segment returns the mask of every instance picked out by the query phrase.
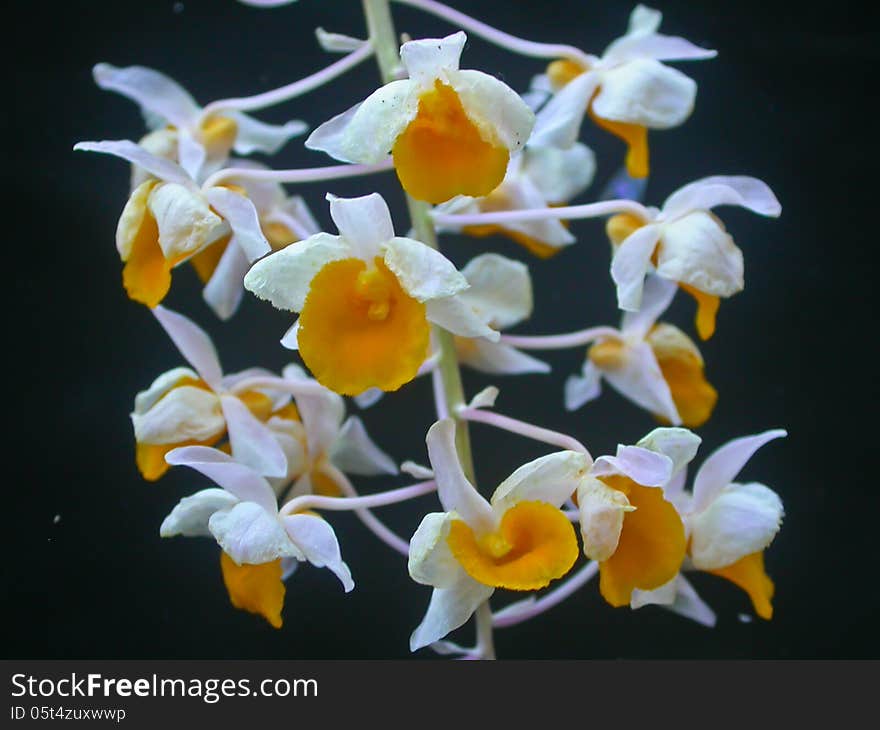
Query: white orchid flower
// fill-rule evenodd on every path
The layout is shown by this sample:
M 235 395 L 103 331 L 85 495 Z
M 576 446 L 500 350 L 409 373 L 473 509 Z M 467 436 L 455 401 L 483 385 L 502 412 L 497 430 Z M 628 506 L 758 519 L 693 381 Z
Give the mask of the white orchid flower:
M 172 268 L 191 259 L 225 237 L 232 236 L 217 269 L 240 268 L 241 261 L 252 262 L 272 250 L 261 229 L 259 217 L 253 203 L 244 195 L 228 187 L 214 186 L 203 189 L 176 163 L 155 156 L 131 141 L 79 142 L 73 149 L 111 154 L 141 166 L 153 175 L 132 192 L 120 217 L 116 233 L 116 246 L 124 265 L 123 284 L 130 298 L 151 307 L 158 305 L 170 289 Z M 224 288 L 211 300 L 228 305 L 228 294 Z
M 600 394 L 602 378 L 625 397 L 668 423 L 693 428 L 700 426 L 708 420 L 717 401 L 717 392 L 705 379 L 703 358 L 693 341 L 672 324 L 655 322 L 669 306 L 677 290 L 676 283 L 650 275 L 645 284 L 641 310 L 637 312 L 625 312 L 619 330 L 601 338 L 589 348 L 581 373 L 569 377 L 565 384 L 565 407 L 573 411 Z
M 695 455 L 701 439 L 685 428 L 657 428 L 633 446 L 619 445 L 615 456 L 599 457 L 578 488 L 577 495 L 584 552 L 587 557 L 599 562 L 600 594 L 614 607 L 630 605 L 634 590 L 654 590 L 668 583 L 678 574 L 686 555 L 687 539 L 684 524 L 678 510 L 665 491 L 676 476 Z
M 589 467 L 589 458 L 584 454 L 572 451 L 562 451 L 539 458 L 520 467 L 497 488 L 488 503 L 465 477 L 454 445 L 455 428 L 453 420 L 446 419 L 433 424 L 427 435 L 428 450 L 444 512 L 427 514 L 410 541 L 409 572 L 414 580 L 434 588 L 426 615 L 411 636 L 410 646 L 413 651 L 437 641 L 467 621 L 479 605 L 488 600 L 497 587 L 525 591 L 539 590 L 568 572 L 577 559 L 577 538 L 572 524 L 559 508 L 572 494 Z
M 202 446 L 190 446 L 172 450 L 167 457 L 170 464 L 190 467 L 210 478 L 221 488 L 205 489 L 182 499 L 165 519 L 160 528 L 160 536 L 213 536 L 222 549 L 221 564 L 224 581 L 234 606 L 264 616 L 274 628 L 281 628 L 281 614 L 285 593 L 283 560 L 307 561 L 318 567 L 328 567 L 341 581 L 347 593 L 355 587 L 348 567 L 342 559 L 334 530 L 323 518 L 311 513 L 279 515 L 276 495 L 268 481 L 257 472 L 218 450 Z
M 302 121 L 290 121 L 283 125 L 267 124 L 239 111 L 223 110 L 205 115 L 203 109 L 185 89 L 172 79 L 158 71 L 143 66 L 116 67 L 106 63 L 99 63 L 93 67 L 93 77 L 99 87 L 119 93 L 139 104 L 149 127 L 153 130 L 142 142 L 153 153 L 176 162 L 195 180 L 200 180 L 224 166 L 231 150 L 244 155 L 254 152 L 275 153 L 291 138 L 305 132 L 307 128 Z M 143 183 L 142 175 L 152 173 L 141 165 L 141 170 L 133 172 L 133 183 Z
M 702 339 L 708 339 L 714 332 L 719 299 L 729 297 L 743 289 L 743 255 L 722 223 L 710 210 L 719 205 L 737 205 L 764 216 L 778 217 L 781 212 L 781 206 L 770 188 L 760 180 L 746 176 L 713 176 L 696 181 L 677 190 L 666 199 L 661 210 L 649 207 L 646 220 L 632 214 L 620 214 L 608 220 L 607 231 L 615 246 L 610 273 L 616 285 L 619 308 L 636 312 L 641 306 L 643 284 L 646 273 L 653 270 L 658 276 L 676 282 L 698 302 L 697 329 Z
M 503 181 L 510 157 L 527 142 L 535 115 L 515 92 L 498 79 L 479 71 L 459 69 L 459 59 L 466 40 L 465 33 L 459 32 L 441 39 L 427 39 L 405 42 L 400 49 L 400 58 L 410 78 L 388 83 L 359 104 L 318 127 L 306 141 L 306 146 L 347 162 L 378 163 L 392 153 L 397 174 L 404 189 L 414 198 L 432 203 L 442 203 L 458 195 L 482 196 L 490 193 Z
M 548 66 L 547 76 L 536 80 L 538 88 L 549 88 L 557 92 L 537 114 L 531 144 L 567 147 L 576 142 L 584 116 L 588 113 L 596 124 L 623 140 L 628 146 L 626 162 L 629 174 L 635 178 L 645 178 L 649 171 L 647 129 L 667 129 L 682 124 L 692 113 L 697 89 L 696 83 L 678 70 L 666 66 L 660 61 L 709 59 L 717 55 L 715 51 L 698 47 L 683 38 L 667 36 L 657 33 L 663 14 L 639 4 L 630 15 L 628 32 L 610 44 L 601 57 L 589 57 L 590 63 L 586 66 L 572 60 L 557 61 Z
M 244 280 L 247 289 L 276 307 L 301 313 L 298 321 L 281 342 L 298 349 L 307 367 L 321 384 L 340 394 L 356 395 L 372 387 L 392 392 L 413 378 L 428 355 L 431 322 L 464 337 L 485 337 L 496 342 L 499 337 L 458 295 L 470 286 L 462 274 L 439 252 L 416 240 L 395 236 L 390 213 L 382 196 L 374 194 L 348 200 L 328 195 L 331 215 L 340 234 L 319 233 L 262 259 L 251 268 Z
M 787 435 L 781 428 L 750 436 L 734 439 L 713 452 L 703 463 L 694 478 L 692 493 L 684 490 L 684 475 L 669 487 L 669 498 L 676 503 L 685 520 L 689 542 L 686 569 L 705 571 L 729 580 L 747 593 L 758 616 L 767 620 L 772 619 L 774 584 L 765 572 L 763 552 L 772 542 L 780 527 L 783 514 L 783 505 L 777 493 L 762 484 L 753 482 L 742 484 L 733 481 L 754 453 L 768 442 Z M 714 623 L 688 612 L 686 608 L 697 606 L 699 599 L 680 574 L 670 584 L 637 596 L 639 605 L 659 604 L 709 625 Z
M 284 477 L 288 472 L 287 458 L 273 431 L 265 423 L 273 414 L 282 411 L 289 402 L 290 382 L 257 369 L 224 376 L 213 343 L 205 332 L 185 316 L 159 306 L 151 311 L 192 368 L 176 368 L 162 375 L 146 390 L 137 394 L 131 417 L 135 435 L 137 464 L 144 478 L 153 481 L 161 477 L 167 469 L 166 454 L 174 448 L 186 445 L 213 445 L 225 436 L 229 439 L 232 453 L 237 460 L 265 476 Z M 255 375 L 261 383 L 261 388 L 248 387 Z M 303 383 L 302 390 L 309 391 L 308 383 Z
M 504 181 L 487 196 L 480 198 L 458 197 L 436 207 L 433 212 L 444 214 L 469 214 L 540 208 L 564 204 L 587 188 L 592 181 L 595 171 L 595 158 L 593 152 L 583 144 L 578 143 L 567 149 L 527 146 L 521 154 L 511 158 Z M 503 235 L 518 243 L 537 256 L 547 258 L 559 252 L 562 248 L 575 242 L 575 238 L 560 221 L 547 219 L 497 225 L 493 224 L 439 227 L 438 232 L 450 231 L 478 237 Z

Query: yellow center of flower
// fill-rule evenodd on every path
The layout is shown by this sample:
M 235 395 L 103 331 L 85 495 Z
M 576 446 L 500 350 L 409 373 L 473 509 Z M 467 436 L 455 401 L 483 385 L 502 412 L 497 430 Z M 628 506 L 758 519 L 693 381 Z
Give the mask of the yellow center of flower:
M 408 295 L 381 259 L 377 257 L 369 269 L 362 259 L 353 258 L 332 262 L 324 266 L 313 278 L 299 321 L 298 339 L 299 351 L 305 363 L 320 383 L 340 394 L 356 395 L 373 386 L 391 392 L 414 378 L 428 351 L 430 330 L 426 317 L 425 305 Z
M 170 289 L 172 264 L 166 260 L 159 244 L 159 232 L 157 223 L 147 206 L 149 195 L 159 182 L 151 180 L 143 183 L 134 191 L 122 215 L 119 229 L 126 241 L 128 252 L 124 259 L 123 278 L 123 285 L 130 299 L 142 303 L 151 308 L 159 304 Z
M 694 428 L 701 426 L 708 420 L 717 402 L 718 394 L 715 388 L 706 380 L 702 361 L 694 351 L 683 347 L 669 347 L 653 342 L 649 333 L 648 340 L 652 347 L 663 377 L 669 386 L 672 398 L 684 426 Z
M 646 178 L 649 173 L 649 151 L 647 139 L 647 128 L 641 125 L 605 119 L 596 115 L 593 111 L 591 101 L 588 111 L 591 118 L 596 125 L 622 140 L 627 146 L 627 152 L 625 160 L 628 174 L 634 178 Z
M 238 129 L 237 124 L 233 119 L 222 116 L 211 116 L 201 124 L 201 135 L 208 157 L 225 157 L 234 145 Z
M 550 63 L 545 71 L 552 86 L 557 91 L 566 85 L 575 78 L 585 72 L 588 69 L 574 61 L 567 59 L 560 59 Z
M 224 582 L 232 604 L 236 608 L 263 616 L 274 628 L 281 629 L 283 621 L 281 615 L 286 589 L 282 579 L 281 559 L 262 564 L 252 565 L 248 564 L 238 565 L 226 552 L 221 552 L 221 568 Z
M 774 583 L 767 575 L 764 568 L 763 552 L 759 551 L 745 556 L 738 561 L 728 566 L 718 569 L 706 571 L 730 581 L 745 591 L 749 595 L 756 613 L 765 620 L 771 620 L 773 613 L 773 608 L 771 602 L 775 589 Z
M 477 197 L 488 195 L 501 183 L 505 175 L 509 158 L 509 150 L 493 138 L 493 131 L 478 127 L 467 115 L 457 94 L 453 88 L 436 79 L 434 88 L 420 95 L 417 115 L 397 139 L 392 150 L 395 167 L 402 186 L 414 198 L 436 204 L 444 202 L 459 194 Z
M 600 593 L 611 605 L 617 607 L 629 605 L 633 589 L 653 590 L 668 582 L 678 573 L 685 555 L 686 543 L 683 524 L 674 506 L 665 500 L 661 488 L 645 487 L 624 476 L 602 477 L 607 485 L 624 493 L 636 511 L 626 512 L 617 548 L 611 557 L 600 563 Z
M 716 325 L 716 318 L 720 303 L 720 300 L 718 296 L 707 294 L 689 285 L 683 283 L 679 283 L 679 287 L 695 299 L 697 306 L 697 311 L 695 319 L 695 325 L 699 335 L 702 340 L 708 340 L 714 333 Z
M 207 284 L 217 267 L 231 239 L 232 234 L 230 233 L 205 248 L 190 259 L 190 262 L 195 270 L 198 277 L 202 284 Z
M 274 252 L 275 251 L 285 248 L 286 246 L 299 240 L 299 239 L 286 225 L 276 222 L 270 222 L 262 225 L 262 231 Z
M 536 590 L 547 586 L 549 582 L 566 574 L 577 559 L 578 551 L 577 539 L 572 524 L 560 510 L 546 503 L 535 501 L 523 501 L 508 509 L 502 517 L 497 531 L 478 537 L 463 520 L 454 520 L 451 524 L 447 542 L 456 559 L 470 576 L 485 585 L 516 590 Z
M 626 362 L 626 347 L 622 341 L 614 339 L 610 339 L 595 344 L 589 348 L 587 354 L 590 360 L 599 368 L 603 370 L 616 370 L 623 367 Z
M 614 246 L 618 246 L 635 231 L 646 224 L 642 219 L 635 215 L 627 213 L 620 213 L 609 218 L 606 224 L 606 234 Z

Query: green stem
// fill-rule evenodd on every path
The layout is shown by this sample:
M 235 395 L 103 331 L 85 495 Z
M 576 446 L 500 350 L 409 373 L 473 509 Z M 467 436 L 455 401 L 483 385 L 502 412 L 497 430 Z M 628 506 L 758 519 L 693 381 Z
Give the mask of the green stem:
M 452 334 L 435 325 L 433 329 L 435 343 L 441 353 L 437 365 L 442 381 L 446 407 L 450 415 L 456 422 L 456 446 L 464 473 L 475 485 L 475 476 L 467 421 L 457 417 L 457 408 L 465 403 L 462 380 Z M 370 37 L 375 50 L 383 82 L 387 83 L 394 79 L 399 65 L 399 47 L 388 0 L 362 0 Z M 415 199 L 407 194 L 406 199 L 409 212 L 418 239 L 432 248 L 439 249 L 434 224 L 429 214 L 430 208 L 427 203 Z

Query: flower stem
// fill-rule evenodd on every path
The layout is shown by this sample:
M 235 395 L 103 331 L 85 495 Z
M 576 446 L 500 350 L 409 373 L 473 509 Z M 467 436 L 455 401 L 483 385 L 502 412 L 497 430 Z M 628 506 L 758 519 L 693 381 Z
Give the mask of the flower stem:
M 499 224 L 549 220 L 569 220 L 599 217 L 620 213 L 630 213 L 649 221 L 652 217 L 646 207 L 633 200 L 619 199 L 574 206 L 546 207 L 540 208 L 467 214 L 448 214 L 436 213 L 431 215 L 436 224 L 452 227 L 492 224 Z
M 334 511 L 345 511 L 367 509 L 395 504 L 427 494 L 435 491 L 436 485 L 433 479 L 405 487 L 368 495 L 353 497 L 331 497 L 309 494 L 294 498 L 287 502 L 279 511 L 282 516 L 312 509 Z
M 393 165 L 390 159 L 371 165 L 361 164 L 349 164 L 285 170 L 275 170 L 231 167 L 222 169 L 210 176 L 204 183 L 202 187 L 206 189 L 231 179 L 238 179 L 282 183 L 303 183 L 360 176 L 391 170 Z

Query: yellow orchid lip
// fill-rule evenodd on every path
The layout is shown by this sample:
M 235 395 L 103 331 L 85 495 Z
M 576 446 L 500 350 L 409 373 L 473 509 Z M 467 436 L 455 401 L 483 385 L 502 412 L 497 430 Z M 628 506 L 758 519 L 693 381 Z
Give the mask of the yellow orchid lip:
M 273 628 L 279 629 L 283 626 L 282 612 L 286 590 L 282 577 L 281 558 L 267 563 L 254 565 L 246 564 L 239 565 L 223 550 L 220 559 L 222 575 L 231 603 L 235 608 L 259 615 L 266 619 Z

